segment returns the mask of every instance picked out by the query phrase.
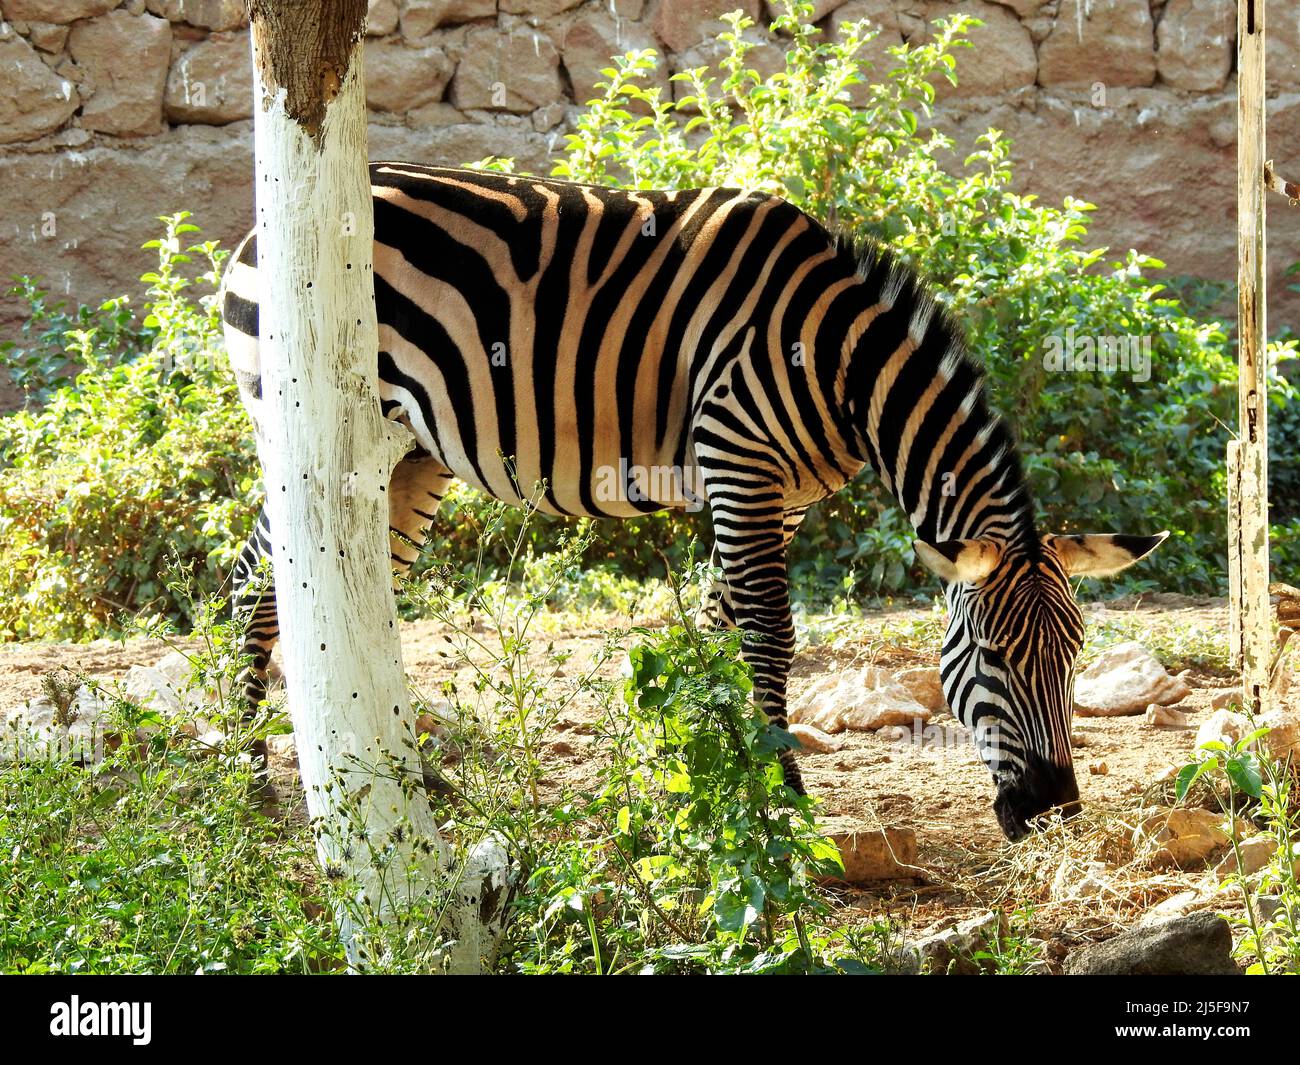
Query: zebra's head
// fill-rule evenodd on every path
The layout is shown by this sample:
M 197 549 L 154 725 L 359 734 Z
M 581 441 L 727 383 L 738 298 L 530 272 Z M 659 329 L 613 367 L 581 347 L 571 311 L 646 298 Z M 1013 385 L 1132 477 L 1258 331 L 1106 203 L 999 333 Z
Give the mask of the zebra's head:
M 944 582 L 950 614 L 941 657 L 942 686 L 951 711 L 970 730 L 997 786 L 994 810 L 1006 837 L 1015 841 L 1028 833 L 1031 819 L 1056 807 L 1069 816 L 1080 809 L 1070 743 L 1074 665 L 1085 636 L 1082 617 L 1068 579 L 1073 576 L 1111 576 L 1147 555 L 1169 534 L 1153 536 L 1097 535 L 1044 536 L 1037 544 L 1009 546 L 987 539 L 914 542 L 918 558 Z

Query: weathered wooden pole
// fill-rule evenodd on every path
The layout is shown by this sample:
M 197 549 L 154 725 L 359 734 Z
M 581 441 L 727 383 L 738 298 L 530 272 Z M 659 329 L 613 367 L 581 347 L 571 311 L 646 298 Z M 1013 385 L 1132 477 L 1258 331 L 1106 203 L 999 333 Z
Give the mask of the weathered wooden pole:
M 410 447 L 409 433 L 381 415 L 378 391 L 377 328 L 372 271 L 373 213 L 367 166 L 367 130 L 361 55 L 368 0 L 250 0 L 257 103 L 255 125 L 261 368 L 266 411 L 258 446 L 265 479 L 288 706 L 297 741 L 300 771 L 323 865 L 357 883 L 356 901 L 339 919 L 352 964 L 366 968 L 365 943 L 358 926 L 387 921 L 424 895 L 447 899 L 444 933 L 458 941 L 449 965 L 474 972 L 485 949 L 476 909 L 458 903 L 478 899 L 477 870 L 451 883 L 448 852 L 422 791 L 418 754 L 403 742 L 408 703 L 389 561 L 387 489 L 393 467 Z
M 1233 659 L 1242 674 L 1244 708 L 1256 714 L 1268 709 L 1273 642 L 1269 611 L 1268 475 L 1267 470 L 1266 236 L 1265 27 L 1265 0 L 1238 0 L 1238 156 L 1239 436 L 1228 448 L 1229 522 L 1230 641 Z

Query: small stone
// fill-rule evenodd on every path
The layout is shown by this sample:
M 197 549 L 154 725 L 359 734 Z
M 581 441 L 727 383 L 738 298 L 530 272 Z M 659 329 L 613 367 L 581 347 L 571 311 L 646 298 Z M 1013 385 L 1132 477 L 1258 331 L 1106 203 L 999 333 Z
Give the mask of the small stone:
M 398 27 L 400 15 L 398 0 L 369 0 L 369 5 L 367 17 L 366 30 L 368 36 L 384 36 L 395 32 Z
M 482 27 L 471 30 L 465 37 L 465 50 L 451 83 L 450 100 L 459 109 L 484 109 L 527 113 L 562 99 L 563 95 L 559 72 L 559 54 L 549 37 L 533 31 L 505 34 L 498 33 L 495 28 Z
M 1214 711 L 1198 730 L 1195 743 L 1198 748 L 1210 742 L 1221 742 L 1231 747 L 1256 729 L 1265 728 L 1269 730 L 1264 736 L 1248 745 L 1253 751 L 1262 743 L 1273 757 L 1282 760 L 1289 758 L 1300 759 L 1300 720 L 1282 710 L 1271 710 L 1257 717 L 1253 726 L 1246 714 L 1224 709 Z
M 384 40 L 371 39 L 366 41 L 364 62 L 367 104 L 371 110 L 399 113 L 441 100 L 453 73 L 453 64 L 443 49 L 435 45 L 420 46 L 407 44 L 398 39 Z
M 244 27 L 247 23 L 246 0 L 182 0 L 181 9 L 182 20 L 191 25 L 215 31 L 229 31 Z
M 1277 842 L 1273 837 L 1266 835 L 1257 835 L 1240 841 L 1237 845 L 1236 851 L 1230 848 L 1215 869 L 1215 876 L 1221 883 L 1240 872 L 1247 876 L 1258 872 L 1267 866 L 1277 849 Z M 1238 869 L 1237 854 L 1240 854 L 1242 869 Z
M 1144 723 L 1153 727 L 1176 728 L 1185 728 L 1188 724 L 1188 717 L 1185 712 L 1169 707 L 1162 706 L 1158 704 L 1151 704 L 1147 708 L 1144 718 Z
M 0 41 L 0 143 L 11 143 L 35 139 L 59 128 L 70 119 L 80 103 L 79 94 L 73 84 L 50 69 L 28 42 L 15 34 Z
M 122 9 L 74 25 L 69 40 L 69 50 L 76 63 L 89 77 L 94 87 L 82 109 L 81 126 L 92 131 L 128 136 L 144 135 L 160 132 L 163 126 L 163 96 L 170 58 L 172 37 L 170 22 L 148 15 L 133 16 Z M 132 57 L 129 65 L 122 64 L 123 55 Z
M 813 753 L 831 753 L 840 750 L 843 745 L 843 739 L 829 735 L 817 728 L 806 724 L 792 724 L 788 730 L 798 739 L 801 748 L 805 751 Z
M 684 52 L 707 38 L 714 38 L 727 27 L 721 19 L 722 15 L 738 9 L 757 21 L 759 14 L 760 0 L 661 0 L 652 22 L 655 35 L 674 52 Z
M 227 737 L 220 729 L 210 728 L 200 733 L 197 737 L 197 741 L 200 747 L 207 749 L 205 753 L 218 754 L 226 742 Z
M 66 709 L 60 711 L 47 696 L 40 696 L 9 712 L 0 725 L 0 763 L 65 761 L 86 766 L 96 764 L 103 759 L 106 745 L 111 749 L 115 744 L 106 742 L 112 737 L 108 722 L 108 714 L 111 704 L 107 696 L 95 688 L 82 684 L 74 692 Z
M 1147 927 L 1161 923 L 1171 917 L 1180 916 L 1214 905 L 1217 895 L 1207 890 L 1189 889 L 1177 893 L 1157 904 L 1146 912 L 1139 921 L 1139 926 Z
M 940 975 L 978 975 L 981 971 L 981 963 L 973 958 L 976 953 L 986 948 L 995 937 L 1005 935 L 1008 926 L 1005 914 L 1001 910 L 989 912 L 960 922 L 952 927 L 904 945 L 901 952 L 904 971 L 912 973 L 928 973 Z
M 1235 43 L 1235 7 L 1232 0 L 1169 0 L 1158 29 L 1157 67 L 1161 80 L 1177 88 L 1194 91 L 1217 91 L 1223 88 L 1231 68 Z
M 164 106 L 168 121 L 219 125 L 251 117 L 253 109 L 253 84 L 248 30 L 237 33 L 214 33 L 184 52 L 173 62 L 165 88 Z
M 847 729 L 872 731 L 891 725 L 911 725 L 917 721 L 926 722 L 933 715 L 904 689 L 889 671 L 875 667 L 866 667 L 821 678 L 804 689 L 791 704 L 788 718 L 792 722 L 809 724 L 834 735 Z
M 1148 3 L 1131 0 L 1062 0 L 1053 30 L 1039 48 L 1039 84 L 1049 87 L 1089 88 L 1098 83 L 1107 87 L 1148 86 L 1155 82 L 1156 70 L 1153 24 Z
M 498 0 L 498 7 L 501 12 L 532 18 L 548 18 L 569 10 L 584 2 L 584 0 Z
M 119 6 L 123 0 L 4 0 L 3 9 L 4 17 L 11 20 L 66 24 L 104 14 Z
M 1102 761 L 1089 764 L 1089 771 L 1090 775 L 1104 776 L 1108 774 L 1109 770 L 1106 762 Z
M 497 10 L 496 0 L 405 0 L 400 20 L 402 35 L 409 39 L 418 39 L 443 26 L 459 24 L 485 18 L 494 18 Z
M 984 25 L 971 28 L 965 36 L 973 47 L 955 51 L 957 86 L 952 85 L 945 77 L 933 77 L 936 99 L 944 99 L 1000 95 L 1035 86 L 1039 63 L 1032 38 L 1019 19 L 1000 4 L 975 0 L 962 5 L 960 12 L 980 19 Z M 929 42 L 931 36 L 928 23 L 934 18 L 952 13 L 951 3 L 930 4 L 925 10 L 926 31 L 908 42 L 913 47 Z
M 631 23 L 617 21 L 600 8 L 594 13 L 570 24 L 558 42 L 564 66 L 573 88 L 573 100 L 580 105 L 600 96 L 603 91 L 595 87 L 609 79 L 600 71 L 615 66 L 612 57 L 632 50 L 654 48 L 654 38 L 643 28 Z M 667 90 L 670 86 L 666 64 L 660 58 L 649 87 L 658 85 Z
M 1185 680 L 1170 676 L 1158 660 L 1145 647 L 1135 642 L 1125 642 L 1100 654 L 1075 680 L 1075 711 L 1082 716 L 1123 716 L 1143 713 L 1149 704 L 1169 705 L 1177 703 L 1191 693 L 1191 689 Z
M 1158 869 L 1175 867 L 1183 870 L 1203 867 L 1207 861 L 1219 855 L 1230 844 L 1222 815 L 1208 810 L 1175 808 L 1160 810 L 1144 818 L 1135 831 L 1133 841 L 1135 850 L 1146 857 L 1151 866 Z
M 915 877 L 919 872 L 915 867 L 918 851 L 914 830 L 908 828 L 868 829 L 856 827 L 836 827 L 832 824 L 824 834 L 837 845 L 845 871 L 844 881 L 853 885 L 878 880 Z
M 267 740 L 268 752 L 286 760 L 296 760 L 297 756 L 296 742 L 292 733 L 271 735 Z
M 38 49 L 47 53 L 56 54 L 62 51 L 70 31 L 69 26 L 38 22 L 33 22 L 29 27 L 27 36 L 29 41 Z
M 1068 857 L 1062 861 L 1053 879 L 1051 890 L 1051 896 L 1054 901 L 1065 901 L 1098 895 L 1111 887 L 1106 864 L 1100 861 L 1091 861 L 1079 869 Z
M 1300 86 L 1300 5 L 1293 3 L 1275 3 L 1268 4 L 1266 32 L 1266 66 L 1269 88 L 1295 89 Z
M 1074 951 L 1066 961 L 1065 970 L 1069 975 L 1240 975 L 1240 971 L 1232 960 L 1232 934 L 1227 922 L 1216 914 L 1197 913 L 1127 930 L 1109 940 Z
M 937 714 L 945 712 L 948 708 L 941 682 L 940 672 L 938 667 L 918 666 L 901 669 L 896 675 L 896 680 L 913 698 L 932 713 Z
M 1217 710 L 1226 709 L 1233 706 L 1240 706 L 1241 698 L 1241 691 L 1236 688 L 1224 688 L 1213 693 L 1210 703 L 1212 709 Z

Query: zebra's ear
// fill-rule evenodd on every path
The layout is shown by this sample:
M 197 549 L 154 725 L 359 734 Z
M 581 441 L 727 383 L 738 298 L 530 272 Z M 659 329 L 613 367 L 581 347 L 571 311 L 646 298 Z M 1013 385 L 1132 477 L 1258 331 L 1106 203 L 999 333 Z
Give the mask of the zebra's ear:
M 1072 576 L 1106 577 L 1116 574 L 1151 553 L 1170 534 L 1165 531 L 1153 536 L 1110 534 L 1052 535 L 1044 538 L 1044 542 L 1055 549 L 1061 558 L 1067 573 Z
M 996 567 L 1001 557 L 1001 548 L 996 542 L 979 539 L 957 539 L 934 543 L 918 540 L 913 541 L 913 546 L 918 559 L 932 572 L 947 583 L 975 583 L 987 577 Z

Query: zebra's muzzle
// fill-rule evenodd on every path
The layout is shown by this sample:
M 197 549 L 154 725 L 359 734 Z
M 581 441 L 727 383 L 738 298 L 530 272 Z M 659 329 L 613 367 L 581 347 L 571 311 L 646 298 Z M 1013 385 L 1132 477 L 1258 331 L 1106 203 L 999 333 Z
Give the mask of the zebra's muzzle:
M 1029 835 L 1032 820 L 1058 808 L 1063 817 L 1072 817 L 1081 811 L 1077 781 L 1072 765 L 1063 767 L 1043 760 L 1030 760 L 1023 772 L 1000 785 L 994 804 L 995 815 L 1005 835 L 1013 842 Z

